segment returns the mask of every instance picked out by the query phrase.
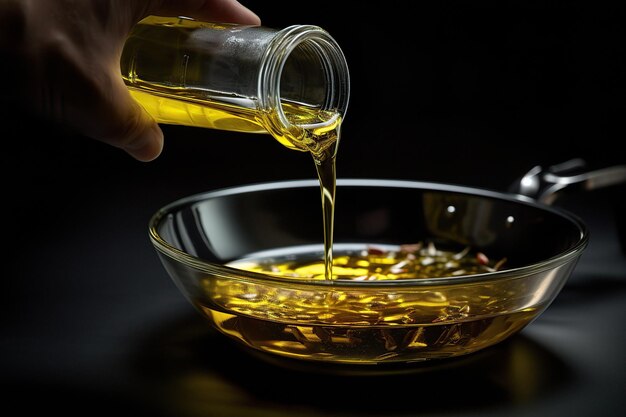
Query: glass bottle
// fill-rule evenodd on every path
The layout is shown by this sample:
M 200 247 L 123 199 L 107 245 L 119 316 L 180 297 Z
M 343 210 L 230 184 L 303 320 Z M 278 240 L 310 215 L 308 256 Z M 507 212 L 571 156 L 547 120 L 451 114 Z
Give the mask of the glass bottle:
M 127 40 L 122 53 L 121 68 L 123 78 L 132 95 L 158 122 L 254 133 L 269 133 L 287 147 L 310 152 L 320 158 L 329 153 L 335 154 L 340 123 L 345 115 L 349 98 L 349 73 L 344 55 L 335 40 L 325 31 L 317 26 L 297 25 L 278 30 L 265 27 L 202 22 L 182 17 L 175 18 L 150 16 L 137 24 Z

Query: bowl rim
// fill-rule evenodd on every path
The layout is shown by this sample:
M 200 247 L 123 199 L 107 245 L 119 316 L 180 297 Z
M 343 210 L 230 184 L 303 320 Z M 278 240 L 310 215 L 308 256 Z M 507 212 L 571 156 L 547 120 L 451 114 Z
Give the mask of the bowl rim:
M 168 243 L 159 235 L 157 227 L 163 217 L 172 212 L 183 207 L 203 200 L 238 194 L 283 189 L 310 187 L 319 187 L 319 180 L 289 180 L 233 186 L 195 194 L 178 199 L 164 206 L 152 215 L 149 221 L 149 238 L 157 251 L 187 266 L 205 273 L 239 281 L 254 281 L 261 283 L 287 284 L 292 287 L 331 287 L 335 289 L 342 287 L 358 288 L 405 287 L 425 287 L 492 282 L 498 280 L 519 278 L 550 270 L 574 260 L 581 255 L 589 240 L 589 232 L 585 223 L 577 216 L 565 210 L 546 205 L 526 196 L 499 192 L 487 189 L 444 183 L 389 179 L 346 178 L 337 180 L 337 187 L 382 187 L 416 189 L 456 193 L 506 201 L 550 212 L 566 220 L 579 230 L 580 236 L 576 244 L 554 256 L 538 262 L 514 268 L 476 274 L 436 278 L 423 278 L 383 281 L 318 280 L 285 278 L 280 276 L 242 270 L 206 261 L 178 249 Z

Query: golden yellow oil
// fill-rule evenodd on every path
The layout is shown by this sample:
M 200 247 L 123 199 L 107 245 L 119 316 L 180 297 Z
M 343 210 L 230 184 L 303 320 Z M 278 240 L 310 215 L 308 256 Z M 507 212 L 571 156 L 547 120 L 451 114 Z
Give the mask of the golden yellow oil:
M 544 307 L 528 307 L 518 294 L 524 293 L 520 279 L 494 285 L 488 282 L 471 285 L 438 285 L 437 279 L 457 275 L 471 275 L 496 270 L 503 262 L 489 261 L 484 255 L 465 250 L 457 252 L 440 250 L 431 246 L 406 245 L 384 249 L 341 245 L 335 251 L 333 281 L 323 285 L 302 285 L 301 282 L 325 281 L 325 264 L 320 259 L 320 249 L 298 248 L 279 250 L 229 263 L 231 267 L 292 280 L 293 283 L 248 280 L 238 282 L 217 277 L 208 277 L 202 281 L 201 295 L 194 300 L 197 307 L 221 332 L 259 350 L 288 357 L 332 362 L 357 363 L 406 362 L 464 355 L 494 344 L 517 332 L 539 314 Z M 426 285 L 404 287 L 393 282 L 391 287 L 386 282 L 417 279 L 430 280 Z M 353 286 L 354 281 L 368 281 L 372 283 Z M 410 247 L 416 251 L 404 252 L 403 248 Z
M 175 18 L 167 18 L 151 16 L 141 21 L 127 40 L 121 59 L 122 77 L 132 96 L 157 122 L 252 133 L 268 133 L 285 146 L 291 149 L 311 152 L 320 183 L 323 219 L 324 258 L 326 263 L 327 277 L 332 277 L 332 245 L 336 174 L 335 161 L 342 117 L 338 113 L 324 110 L 316 106 L 284 100 L 280 104 L 280 109 L 261 110 L 257 98 L 216 91 L 203 87 L 186 86 L 186 77 L 191 76 L 194 80 L 203 79 L 202 65 L 189 65 L 189 55 L 181 51 L 168 49 L 166 56 L 159 42 L 147 42 L 145 36 L 160 38 L 170 36 L 167 45 L 173 45 L 191 37 L 202 38 L 201 31 L 205 28 L 219 29 L 222 25 Z M 141 63 L 137 62 L 136 54 L 131 51 L 141 47 Z M 164 56 L 172 58 L 170 63 Z
M 276 115 L 270 115 L 265 119 L 257 112 L 245 106 L 226 103 L 217 99 L 207 100 L 193 97 L 190 92 L 183 89 L 179 91 L 161 86 L 152 86 L 138 90 L 134 87 L 129 87 L 132 95 L 159 123 L 167 123 L 252 132 L 272 132 L 273 136 L 283 144 L 291 148 L 309 151 L 313 158 L 320 185 L 322 206 L 323 236 L 325 246 L 324 255 L 326 275 L 330 280 L 332 276 L 332 249 L 336 183 L 336 152 L 340 134 L 341 118 L 338 114 L 317 110 L 311 107 L 289 103 L 283 103 L 283 110 L 288 119 L 298 127 L 288 131 L 280 131 L 263 123 L 269 122 L 274 127 Z

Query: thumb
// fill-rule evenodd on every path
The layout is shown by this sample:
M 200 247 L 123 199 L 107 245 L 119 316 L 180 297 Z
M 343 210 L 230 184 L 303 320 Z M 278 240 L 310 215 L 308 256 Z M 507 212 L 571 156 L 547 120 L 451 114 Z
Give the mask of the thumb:
M 133 157 L 138 160 L 146 162 L 156 159 L 161 153 L 163 146 L 163 132 L 149 113 L 131 97 L 128 90 L 120 78 L 113 87 L 108 100 L 111 105 L 107 106 L 107 110 L 113 112 L 105 119 L 109 121 L 106 131 L 101 134 L 101 140 L 124 150 Z
M 164 139 L 162 130 L 154 120 L 138 103 L 131 99 L 131 109 L 126 116 L 126 128 L 127 134 L 121 148 L 137 160 L 145 162 L 151 161 L 157 158 L 162 152 Z

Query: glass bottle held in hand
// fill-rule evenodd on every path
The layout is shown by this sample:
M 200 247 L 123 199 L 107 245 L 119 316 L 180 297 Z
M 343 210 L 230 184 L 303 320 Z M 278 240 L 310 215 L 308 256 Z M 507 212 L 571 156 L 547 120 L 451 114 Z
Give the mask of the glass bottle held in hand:
M 253 133 L 269 133 L 287 148 L 310 152 L 314 160 L 320 182 L 324 219 L 324 256 L 327 279 L 332 278 L 332 243 L 335 190 L 335 162 L 341 123 L 347 108 L 350 88 L 348 68 L 343 54 L 336 42 L 327 32 L 317 26 L 297 25 L 278 30 L 257 26 L 246 26 L 201 22 L 186 18 L 172 18 L 149 16 L 136 26 L 126 42 L 121 59 L 122 76 L 133 97 L 160 123 L 184 125 Z

